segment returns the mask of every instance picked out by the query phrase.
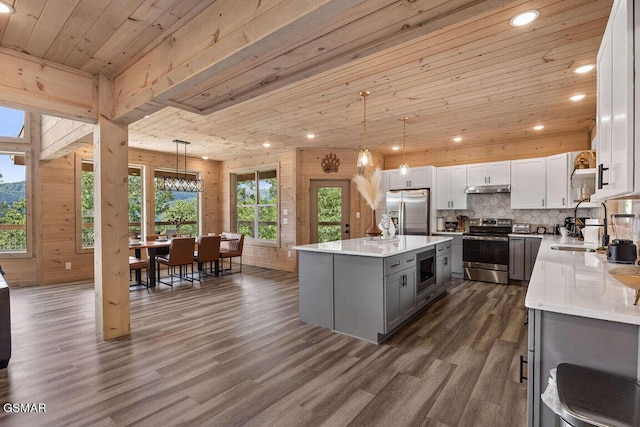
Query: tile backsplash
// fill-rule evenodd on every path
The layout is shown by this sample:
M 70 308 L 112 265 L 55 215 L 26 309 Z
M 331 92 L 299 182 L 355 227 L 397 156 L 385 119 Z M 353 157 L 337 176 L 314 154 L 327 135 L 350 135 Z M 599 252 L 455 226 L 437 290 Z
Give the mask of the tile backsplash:
M 513 223 L 524 223 L 531 224 L 533 227 L 542 226 L 546 227 L 547 232 L 551 232 L 554 224 L 563 224 L 565 217 L 574 215 L 574 209 L 511 209 L 510 204 L 510 194 L 506 193 L 495 193 L 491 194 L 468 194 L 468 209 L 464 210 L 437 210 L 437 217 L 444 217 L 446 221 L 457 221 L 456 215 L 464 215 L 470 218 L 490 217 L 503 218 L 509 218 L 513 219 Z M 599 218 L 601 214 L 600 209 L 596 208 L 584 209 L 580 208 L 578 212 L 578 217 L 584 217 Z

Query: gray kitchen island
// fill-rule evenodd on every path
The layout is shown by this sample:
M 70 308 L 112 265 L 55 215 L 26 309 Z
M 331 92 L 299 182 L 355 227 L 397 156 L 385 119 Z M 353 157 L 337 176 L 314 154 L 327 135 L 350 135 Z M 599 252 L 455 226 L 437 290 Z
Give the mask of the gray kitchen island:
M 363 238 L 298 246 L 293 247 L 298 251 L 299 273 L 299 316 L 302 321 L 374 343 L 379 344 L 447 290 L 451 282 L 451 237 L 443 236 L 432 237 L 424 236 L 400 236 L 390 241 Z

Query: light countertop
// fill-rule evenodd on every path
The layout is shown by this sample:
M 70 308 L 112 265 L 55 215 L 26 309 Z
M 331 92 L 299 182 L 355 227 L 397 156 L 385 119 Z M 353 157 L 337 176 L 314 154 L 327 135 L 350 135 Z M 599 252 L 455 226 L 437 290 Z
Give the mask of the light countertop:
M 387 257 L 424 248 L 438 243 L 452 240 L 452 237 L 440 236 L 396 236 L 396 238 L 388 241 L 382 240 L 372 240 L 369 238 L 360 238 L 323 243 L 295 246 L 292 248 L 299 251 L 304 251 L 373 257 Z
M 544 236 L 529 284 L 525 302 L 526 307 L 541 310 L 637 325 L 640 325 L 640 306 L 633 305 L 635 291 L 616 280 L 607 272 L 611 269 L 624 264 L 607 263 L 606 255 L 593 252 L 564 251 L 551 249 L 553 245 L 572 247 L 585 246 L 595 248 L 598 244 L 584 244 L 574 238 L 563 238 L 559 236 Z
M 525 234 L 519 233 L 511 233 L 507 235 L 509 236 L 507 237 L 523 237 L 538 238 L 542 239 L 545 235 L 546 234 L 529 233 Z
M 433 235 L 456 236 L 462 236 L 463 234 L 464 233 L 459 231 L 453 232 L 441 231 L 437 231 L 432 233 Z

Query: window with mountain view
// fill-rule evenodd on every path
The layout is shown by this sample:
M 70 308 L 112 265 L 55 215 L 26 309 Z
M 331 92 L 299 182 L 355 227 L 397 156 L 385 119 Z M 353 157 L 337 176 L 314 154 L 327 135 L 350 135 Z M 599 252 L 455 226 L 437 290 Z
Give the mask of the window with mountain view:
M 278 195 L 277 170 L 266 170 L 235 174 L 236 213 L 236 225 L 238 233 L 243 233 L 248 238 L 269 241 L 278 241 Z
M 176 172 L 158 169 L 154 171 L 155 200 L 155 230 L 154 234 L 165 234 L 169 231 L 174 231 L 179 234 L 188 234 L 192 236 L 198 236 L 199 206 L 198 192 L 173 191 L 160 189 L 157 182 L 164 177 L 175 177 Z M 186 172 L 186 178 L 197 179 L 197 174 L 193 172 Z
M 81 233 L 82 239 L 82 248 L 89 248 L 94 246 L 95 233 L 94 228 L 94 163 L 88 160 L 83 160 L 81 164 L 81 197 L 80 201 L 81 205 L 82 227 Z M 142 194 L 143 189 L 142 180 L 142 169 L 140 166 L 130 165 L 128 173 L 128 190 L 129 232 L 132 235 L 139 235 L 142 231 Z
M 12 153 L 0 152 L 0 252 L 26 252 L 27 246 L 27 229 L 26 176 L 25 155 L 21 153 Z

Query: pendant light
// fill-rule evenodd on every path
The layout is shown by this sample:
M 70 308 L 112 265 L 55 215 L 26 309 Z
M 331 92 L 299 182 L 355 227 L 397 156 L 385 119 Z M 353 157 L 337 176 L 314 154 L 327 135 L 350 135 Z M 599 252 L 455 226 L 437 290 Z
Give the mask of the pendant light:
M 158 189 L 168 191 L 193 192 L 202 192 L 204 187 L 202 179 L 193 178 L 187 175 L 187 145 L 191 144 L 189 142 L 176 139 L 172 141 L 176 144 L 176 165 L 175 176 L 165 176 L 156 179 Z M 184 145 L 184 172 L 182 176 L 180 176 L 179 163 L 179 145 Z
M 358 94 L 363 98 L 363 109 L 364 113 L 363 117 L 363 143 L 362 147 L 359 152 L 358 156 L 357 165 L 358 168 L 363 168 L 367 166 L 372 165 L 372 157 L 370 152 L 366 147 L 366 98 L 370 95 L 370 91 L 362 91 Z
M 406 160 L 406 122 L 408 121 L 408 117 L 404 117 L 400 119 L 403 123 L 403 163 L 400 164 L 399 169 L 399 173 L 402 175 L 407 175 L 409 168 L 409 166 Z

